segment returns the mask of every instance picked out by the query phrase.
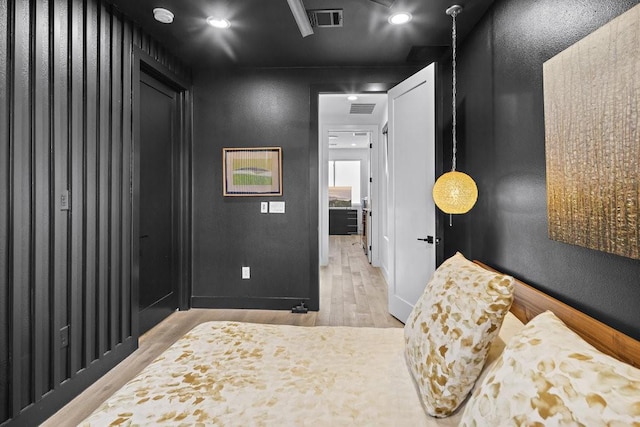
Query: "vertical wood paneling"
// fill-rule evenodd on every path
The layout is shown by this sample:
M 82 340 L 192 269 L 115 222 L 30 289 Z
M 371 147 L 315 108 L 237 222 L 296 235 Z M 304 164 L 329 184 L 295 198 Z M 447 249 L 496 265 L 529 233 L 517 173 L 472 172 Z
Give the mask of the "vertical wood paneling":
M 96 242 L 97 232 L 98 195 L 97 182 L 98 156 L 97 120 L 98 108 L 97 94 L 98 74 L 97 50 L 98 46 L 98 33 L 97 8 L 94 3 L 88 2 L 86 7 L 85 42 L 85 77 L 84 75 L 86 97 L 85 116 L 86 123 L 85 128 L 86 157 L 85 180 L 86 184 L 85 193 L 85 214 L 87 222 L 86 231 L 86 256 L 85 285 L 86 289 L 84 306 L 85 310 L 85 322 L 87 326 L 84 331 L 86 360 L 90 362 L 98 358 L 100 354 L 96 339 L 99 335 L 99 326 L 97 320 L 98 301 L 97 296 L 97 246 Z
M 178 247 L 185 248 L 179 253 L 178 272 L 177 276 L 180 283 L 191 283 L 191 268 L 190 264 L 191 254 L 191 250 L 190 245 L 186 245 L 184 240 L 186 236 L 191 236 L 190 218 L 185 217 L 191 213 L 180 209 L 178 212 L 179 218 L 178 243 Z M 191 146 L 187 145 L 180 148 L 178 156 L 180 164 L 179 170 L 181 174 L 180 182 L 182 186 L 178 189 L 181 200 L 179 206 L 191 205 L 191 177 L 189 165 L 191 157 Z M 184 140 L 190 140 L 190 126 L 191 118 L 189 109 L 182 109 L 180 112 L 181 129 L 184 134 L 180 137 Z M 178 103 L 181 105 L 189 105 L 191 101 L 188 92 L 184 92 L 178 95 Z M 188 293 L 183 291 L 181 295 L 180 307 L 188 305 L 187 300 L 190 296 Z
M 131 220 L 132 216 L 131 193 L 131 185 L 132 137 L 133 133 L 132 110 L 133 101 L 132 96 L 132 64 L 133 28 L 131 22 L 125 22 L 123 28 L 123 36 L 121 62 L 122 60 L 121 75 L 123 99 L 122 104 L 122 121 L 123 125 L 122 134 L 122 224 L 121 256 L 122 268 L 120 281 L 121 285 L 121 297 L 120 306 L 122 307 L 121 334 L 123 338 L 132 335 L 132 311 L 131 281 Z
M 31 352 L 30 308 L 31 300 L 31 252 L 30 247 L 31 203 L 31 145 L 30 74 L 29 70 L 30 38 L 30 6 L 28 2 L 14 2 L 13 56 L 11 82 L 13 90 L 9 114 L 12 122 L 10 126 L 11 159 L 12 215 L 11 221 L 12 245 L 12 275 L 11 279 L 12 291 L 12 367 L 12 413 L 17 413 L 32 400 L 30 394 L 31 374 L 30 370 Z
M 52 317 L 53 349 L 51 363 L 54 371 L 53 380 L 54 386 L 69 378 L 70 373 L 68 367 L 68 347 L 61 348 L 59 333 L 60 328 L 69 323 L 67 304 L 68 261 L 68 213 L 60 209 L 60 196 L 68 187 L 68 111 L 69 107 L 68 96 L 68 55 L 69 49 L 68 16 L 69 10 L 67 0 L 56 0 L 53 9 L 53 26 L 51 46 L 52 66 L 52 95 L 51 104 L 52 108 L 53 168 L 54 183 L 53 187 L 54 245 L 54 257 L 53 261 L 54 271 L 54 291 L 52 308 L 55 312 Z
M 9 35 L 11 30 L 9 18 L 11 11 L 9 5 L 11 1 L 1 1 L 0 6 L 0 301 L 10 301 L 9 282 L 10 250 L 9 219 L 10 199 L 9 186 L 10 156 L 10 137 L 8 116 L 10 96 L 9 97 L 8 64 Z M 10 394 L 9 373 L 9 346 L 10 326 L 9 317 L 10 313 L 9 304 L 0 303 L 0 423 L 9 417 L 9 398 Z
M 108 249 L 109 235 L 108 225 L 109 159 L 109 145 L 110 141 L 109 126 L 109 105 L 110 99 L 109 82 L 110 58 L 109 45 L 109 19 L 104 8 L 100 8 L 99 17 L 100 38 L 99 43 L 99 86 L 98 90 L 99 108 L 99 168 L 98 189 L 99 199 L 98 232 L 99 273 L 98 278 L 99 288 L 99 347 L 102 355 L 108 351 L 109 323 L 108 314 L 109 310 L 108 273 L 109 253 Z
M 133 93 L 135 86 L 132 55 L 134 46 L 142 44 L 173 69 L 181 67 L 165 50 L 103 0 L 0 0 L 0 424 L 19 419 L 23 425 L 36 425 L 61 402 L 69 400 L 96 376 L 123 358 L 135 348 L 132 284 L 132 209 Z M 68 189 L 70 193 L 70 210 L 62 209 L 61 196 Z M 61 331 L 67 326 L 69 334 L 68 344 L 63 345 Z
M 110 203 L 111 207 L 110 222 L 110 302 L 111 310 L 109 314 L 111 319 L 110 325 L 110 343 L 112 349 L 120 340 L 120 329 L 121 313 L 120 294 L 121 260 L 120 256 L 122 231 L 121 222 L 122 208 L 121 204 L 122 156 L 122 88 L 121 71 L 122 63 L 121 58 L 122 52 L 121 37 L 121 20 L 115 14 L 111 14 L 111 43 L 110 50 L 111 56 L 110 60 L 111 64 L 111 125 L 111 156 Z
M 33 3 L 31 21 L 32 25 L 31 84 L 31 103 L 33 120 L 31 131 L 33 149 L 32 158 L 32 184 L 33 226 L 32 236 L 33 254 L 33 292 L 34 298 L 32 302 L 33 318 L 33 354 L 33 392 L 36 400 L 51 389 L 49 361 L 51 357 L 50 339 L 51 335 L 50 324 L 50 260 L 51 230 L 50 151 L 49 46 L 49 5 L 47 0 Z
M 84 324 L 83 319 L 84 304 L 83 297 L 85 290 L 83 286 L 84 278 L 84 246 L 86 241 L 84 237 L 83 197 L 84 191 L 84 121 L 83 62 L 84 40 L 84 6 L 82 0 L 72 0 L 70 5 L 71 19 L 70 35 L 71 39 L 69 73 L 70 100 L 69 123 L 70 183 L 71 204 L 70 217 L 71 250 L 70 257 L 70 308 L 71 315 L 69 332 L 70 336 L 70 367 L 72 374 L 85 367 L 86 363 L 83 347 L 84 342 L 83 335 Z

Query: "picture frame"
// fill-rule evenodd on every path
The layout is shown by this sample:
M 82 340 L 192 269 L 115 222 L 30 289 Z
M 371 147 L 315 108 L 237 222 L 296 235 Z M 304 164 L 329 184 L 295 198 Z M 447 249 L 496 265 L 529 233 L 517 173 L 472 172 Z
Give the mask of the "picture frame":
M 252 147 L 250 148 L 223 148 L 223 196 L 227 197 L 260 196 L 282 196 L 283 192 L 282 181 L 282 147 Z

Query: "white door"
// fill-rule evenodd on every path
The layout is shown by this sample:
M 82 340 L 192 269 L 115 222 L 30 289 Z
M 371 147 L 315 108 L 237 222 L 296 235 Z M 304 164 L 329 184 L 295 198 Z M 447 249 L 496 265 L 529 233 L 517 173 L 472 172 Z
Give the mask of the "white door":
M 435 243 L 427 242 L 435 240 L 435 206 L 431 193 L 435 178 L 435 66 L 432 64 L 388 91 L 388 126 L 391 205 L 389 210 L 391 247 L 390 262 L 391 266 L 389 289 L 389 312 L 401 321 L 405 322 L 435 269 Z

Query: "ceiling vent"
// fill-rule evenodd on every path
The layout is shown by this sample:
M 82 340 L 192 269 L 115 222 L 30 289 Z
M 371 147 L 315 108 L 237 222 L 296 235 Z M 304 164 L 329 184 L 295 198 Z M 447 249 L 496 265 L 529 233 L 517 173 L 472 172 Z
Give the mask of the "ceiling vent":
M 374 2 L 380 4 L 389 8 L 394 4 L 395 0 L 371 0 Z
M 318 9 L 316 10 L 307 10 L 308 17 L 312 27 L 317 28 L 343 27 L 343 9 L 324 9 L 322 10 Z
M 350 114 L 372 114 L 373 111 L 376 105 L 375 103 L 352 103 L 351 106 L 350 110 Z

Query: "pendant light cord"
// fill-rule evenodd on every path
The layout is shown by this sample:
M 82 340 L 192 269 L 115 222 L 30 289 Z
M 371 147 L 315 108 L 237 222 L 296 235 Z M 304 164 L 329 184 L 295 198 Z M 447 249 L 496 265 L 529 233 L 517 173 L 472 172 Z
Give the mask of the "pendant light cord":
M 457 10 L 453 10 L 449 13 L 452 17 L 452 171 L 456 170 L 457 139 L 456 130 L 457 121 L 456 114 L 456 85 L 457 81 L 456 76 L 456 39 L 457 41 L 456 22 Z
M 453 5 L 446 9 L 446 14 L 452 17 L 452 97 L 451 101 L 452 109 L 452 165 L 451 172 L 444 173 L 436 181 L 432 190 L 434 201 L 437 206 L 445 213 L 449 213 L 449 225 L 452 226 L 452 214 L 463 214 L 468 212 L 475 204 L 477 200 L 477 186 L 471 177 L 464 173 L 456 172 L 457 138 L 457 103 L 456 99 L 457 95 L 457 30 L 456 26 L 457 16 L 464 9 L 459 5 Z

